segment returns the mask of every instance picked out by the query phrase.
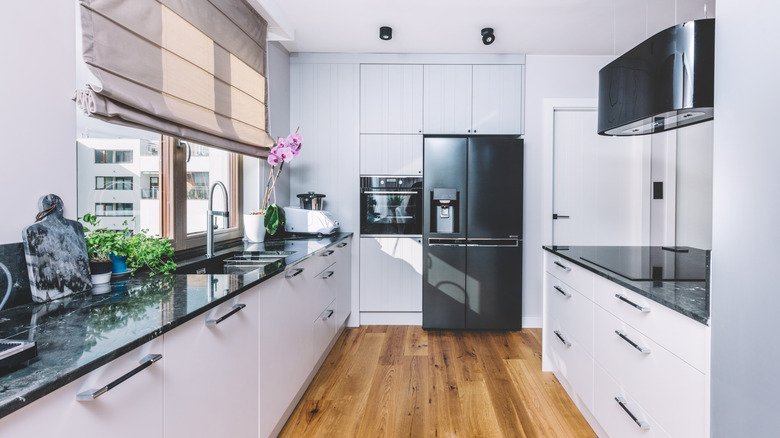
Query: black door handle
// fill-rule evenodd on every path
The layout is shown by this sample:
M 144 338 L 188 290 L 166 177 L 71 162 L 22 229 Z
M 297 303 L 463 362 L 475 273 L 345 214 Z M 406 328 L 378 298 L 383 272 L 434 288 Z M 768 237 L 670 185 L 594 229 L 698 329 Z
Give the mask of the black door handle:
M 561 219 L 567 219 L 571 217 L 567 215 L 563 215 L 553 214 L 553 218 L 554 220 Z

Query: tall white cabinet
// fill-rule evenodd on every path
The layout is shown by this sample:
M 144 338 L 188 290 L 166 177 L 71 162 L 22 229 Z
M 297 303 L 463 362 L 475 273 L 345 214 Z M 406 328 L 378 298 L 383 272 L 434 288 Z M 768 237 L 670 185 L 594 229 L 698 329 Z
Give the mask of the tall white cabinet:
M 365 64 L 360 66 L 360 132 L 368 134 L 422 134 L 423 88 L 423 65 L 385 64 Z
M 368 312 L 407 312 L 412 319 L 416 315 L 421 321 L 422 301 L 422 240 L 418 237 L 370 237 L 360 239 L 362 261 L 360 274 L 361 284 L 360 307 L 362 321 L 372 321 L 384 316 L 391 320 L 392 315 L 376 315 Z

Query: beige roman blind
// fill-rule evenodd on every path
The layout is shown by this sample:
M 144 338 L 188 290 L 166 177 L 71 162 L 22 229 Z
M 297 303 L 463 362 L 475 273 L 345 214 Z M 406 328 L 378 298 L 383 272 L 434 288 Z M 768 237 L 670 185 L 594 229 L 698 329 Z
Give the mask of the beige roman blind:
M 265 75 L 267 22 L 244 0 L 81 0 L 80 5 L 85 61 L 99 82 L 76 92 L 75 98 L 81 108 L 91 116 L 113 123 L 150 130 L 175 137 L 248 155 L 264 157 L 274 142 L 267 132 L 267 91 Z

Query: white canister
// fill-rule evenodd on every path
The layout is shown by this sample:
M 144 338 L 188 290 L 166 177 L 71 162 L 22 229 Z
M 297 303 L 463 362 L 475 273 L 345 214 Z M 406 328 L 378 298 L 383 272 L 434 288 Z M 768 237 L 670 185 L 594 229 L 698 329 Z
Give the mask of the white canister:
M 266 229 L 264 223 L 264 214 L 243 214 L 244 222 L 244 230 L 246 239 L 251 242 L 263 242 L 266 234 Z

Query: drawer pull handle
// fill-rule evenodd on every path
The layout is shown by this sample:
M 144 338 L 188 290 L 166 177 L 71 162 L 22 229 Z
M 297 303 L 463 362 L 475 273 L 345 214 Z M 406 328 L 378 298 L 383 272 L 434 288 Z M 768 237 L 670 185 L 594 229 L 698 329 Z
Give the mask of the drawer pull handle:
M 296 269 L 288 271 L 285 276 L 287 278 L 292 278 L 297 276 L 301 274 L 304 270 L 304 268 L 296 268 Z
M 556 290 L 565 297 L 569 299 L 572 295 L 564 290 L 560 287 L 556 285 L 552 287 L 554 287 L 555 291 Z
M 325 321 L 329 319 L 334 314 L 334 310 L 327 309 L 329 310 L 325 310 L 320 316 L 321 320 Z
M 222 322 L 243 309 L 247 306 L 244 304 L 236 304 L 232 306 L 232 310 L 227 313 L 221 317 L 214 319 L 209 319 L 205 322 L 207 326 L 214 326 Z
M 631 418 L 641 429 L 646 430 L 650 429 L 650 425 L 645 422 L 640 420 L 628 409 L 626 400 L 621 397 L 615 397 L 615 400 L 621 407 Z
M 553 332 L 565 346 L 570 347 L 571 345 L 571 343 L 565 339 L 560 331 L 557 330 Z
M 321 279 L 327 279 L 333 276 L 334 275 L 334 271 L 327 271 L 322 273 Z
M 630 339 L 626 334 L 626 333 L 620 330 L 615 330 L 615 332 L 618 336 L 624 340 L 636 349 L 642 353 L 647 354 L 648 354 L 652 351 L 648 348 L 640 346 Z
M 334 250 L 327 250 L 322 253 L 321 256 L 326 257 L 332 255 L 334 252 Z
M 338 248 L 342 248 L 346 246 L 347 246 L 348 243 L 346 242 L 342 242 L 337 245 Z
M 615 297 L 628 304 L 640 311 L 643 312 L 650 312 L 651 308 L 649 307 L 641 306 L 633 302 L 621 294 L 615 294 Z
M 571 271 L 571 268 L 557 261 L 554 261 L 554 264 L 563 269 L 567 272 Z
M 127 373 L 99 389 L 90 389 L 77 394 L 76 400 L 81 402 L 88 401 L 92 401 L 124 382 L 162 358 L 162 354 L 150 354 L 145 356 L 139 361 L 140 365 Z

